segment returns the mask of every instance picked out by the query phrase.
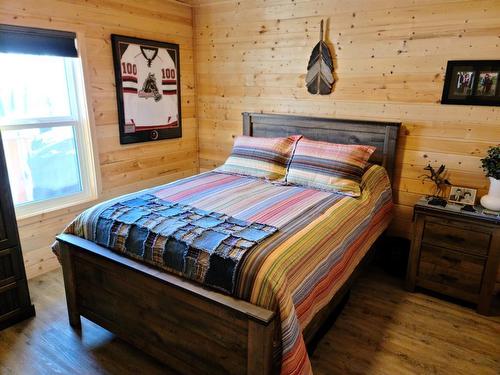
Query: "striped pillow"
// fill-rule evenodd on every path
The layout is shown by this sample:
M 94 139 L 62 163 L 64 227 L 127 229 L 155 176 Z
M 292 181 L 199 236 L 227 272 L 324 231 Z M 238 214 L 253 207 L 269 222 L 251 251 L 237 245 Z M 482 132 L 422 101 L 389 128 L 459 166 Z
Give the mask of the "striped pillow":
M 278 180 L 284 181 L 287 169 L 296 143 L 301 136 L 292 136 L 285 138 L 266 138 L 243 136 L 238 136 L 235 141 L 231 154 L 223 165 L 215 170 L 219 172 L 231 173 L 262 178 L 275 181 Z
M 293 157 L 291 161 L 286 179 L 287 183 L 299 185 L 328 191 L 337 192 L 347 195 L 356 197 L 361 195 L 360 183 L 364 172 L 364 169 L 371 155 L 376 150 L 373 146 L 337 144 L 310 140 L 303 137 L 297 144 Z

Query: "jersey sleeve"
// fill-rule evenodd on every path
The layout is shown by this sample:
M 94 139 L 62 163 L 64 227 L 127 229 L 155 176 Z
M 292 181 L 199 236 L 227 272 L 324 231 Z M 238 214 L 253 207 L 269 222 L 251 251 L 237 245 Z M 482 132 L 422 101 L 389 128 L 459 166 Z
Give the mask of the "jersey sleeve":
M 162 50 L 161 56 L 162 60 L 162 78 L 161 83 L 162 91 L 163 95 L 177 95 L 177 81 L 178 73 L 174 62 L 166 50 Z
M 123 55 L 120 61 L 121 78 L 122 88 L 124 94 L 137 94 L 138 86 L 138 68 L 136 60 L 133 55 L 138 51 L 133 50 L 135 46 L 129 45 L 129 46 Z
M 162 79 L 162 91 L 163 95 L 176 95 L 177 93 L 177 81 L 174 77 L 174 79 L 170 78 L 171 79 Z
M 123 91 L 124 93 L 128 93 L 137 94 L 138 86 L 138 81 L 137 74 L 130 73 L 124 73 L 122 70 L 122 85 Z M 123 63 L 127 64 L 126 62 Z

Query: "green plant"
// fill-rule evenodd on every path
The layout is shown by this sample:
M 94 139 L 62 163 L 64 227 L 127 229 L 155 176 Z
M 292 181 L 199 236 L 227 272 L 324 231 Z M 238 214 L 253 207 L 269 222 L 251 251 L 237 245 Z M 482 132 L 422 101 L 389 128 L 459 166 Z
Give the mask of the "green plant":
M 496 179 L 500 179 L 500 145 L 495 146 L 491 146 L 488 150 L 487 156 L 481 160 L 482 168 L 486 174 L 486 177 L 492 177 Z
M 432 181 L 435 185 L 435 191 L 434 196 L 441 197 L 442 194 L 446 185 L 451 185 L 450 181 L 446 177 L 447 174 L 445 165 L 442 165 L 436 170 L 429 164 L 423 169 L 430 172 L 430 176 L 425 174 L 420 176 L 423 182 L 428 180 Z

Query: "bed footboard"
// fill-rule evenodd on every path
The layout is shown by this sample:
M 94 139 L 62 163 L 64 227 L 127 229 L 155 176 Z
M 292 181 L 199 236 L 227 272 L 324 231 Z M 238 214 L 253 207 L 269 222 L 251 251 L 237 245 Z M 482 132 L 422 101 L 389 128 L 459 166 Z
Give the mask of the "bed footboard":
M 240 300 L 214 292 L 170 274 L 162 272 L 119 255 L 91 242 L 72 235 L 58 235 L 70 325 L 76 328 L 81 327 L 80 316 L 85 317 L 116 334 L 133 345 L 155 357 L 177 372 L 187 374 L 237 374 L 262 375 L 274 373 L 272 360 L 273 339 L 277 333 L 277 321 L 275 313 Z

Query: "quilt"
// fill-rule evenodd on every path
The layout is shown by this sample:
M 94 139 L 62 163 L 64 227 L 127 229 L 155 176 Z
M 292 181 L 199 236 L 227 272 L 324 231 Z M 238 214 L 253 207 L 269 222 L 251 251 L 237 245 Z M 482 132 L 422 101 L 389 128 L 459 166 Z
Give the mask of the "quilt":
M 240 220 L 224 214 L 202 210 L 184 204 L 169 202 L 150 194 L 144 194 L 137 197 L 112 204 L 98 215 L 94 217 L 95 223 L 87 223 L 95 227 L 88 239 L 100 245 L 224 292 L 232 294 L 234 290 L 235 278 L 239 264 L 245 254 L 260 242 L 275 232 L 277 228 L 269 225 Z

